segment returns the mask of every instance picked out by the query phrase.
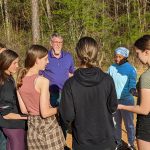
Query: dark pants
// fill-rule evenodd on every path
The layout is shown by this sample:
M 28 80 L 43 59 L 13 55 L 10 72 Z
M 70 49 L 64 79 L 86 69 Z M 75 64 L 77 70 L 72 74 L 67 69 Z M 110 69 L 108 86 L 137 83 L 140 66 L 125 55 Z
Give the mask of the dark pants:
M 25 130 L 23 129 L 12 129 L 2 128 L 2 129 L 4 133 L 7 138 L 7 144 L 6 146 L 7 150 L 25 150 L 26 143 L 25 140 Z
M 117 144 L 122 144 L 121 140 L 122 136 L 122 131 L 121 126 L 122 128 L 122 119 L 124 122 L 124 124 L 127 132 L 128 142 L 130 145 L 134 145 L 135 136 L 134 121 L 133 123 L 134 118 L 133 113 L 125 110 L 117 110 L 115 114 L 116 126 L 115 134 L 117 142 Z M 134 105 L 134 101 L 133 97 L 130 97 L 126 98 L 118 100 L 118 103 L 121 104 L 129 106 L 133 106 Z
M 0 127 L 0 150 L 6 150 L 6 139 Z
M 61 92 L 55 92 L 57 93 L 52 93 L 50 99 L 51 97 L 51 105 L 54 107 L 59 106 L 61 99 Z M 60 119 L 58 119 L 63 132 L 65 138 L 66 140 L 67 133 L 67 129 L 60 115 L 59 118 Z
M 50 102 L 53 107 L 55 107 L 59 106 L 61 99 L 61 91 L 60 91 L 58 86 L 54 85 L 53 84 L 50 88 L 50 94 L 51 92 L 50 98 Z M 58 118 L 57 118 L 60 125 L 62 129 L 65 139 L 66 139 L 67 135 L 67 129 L 60 115 L 59 114 Z M 71 149 L 66 146 L 64 149 L 65 150 L 69 150 Z

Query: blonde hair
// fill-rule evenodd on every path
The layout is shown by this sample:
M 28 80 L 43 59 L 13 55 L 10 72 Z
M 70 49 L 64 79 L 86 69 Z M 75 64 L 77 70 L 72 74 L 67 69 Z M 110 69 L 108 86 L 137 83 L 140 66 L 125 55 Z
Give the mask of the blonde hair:
M 97 42 L 92 38 L 90 37 L 84 37 L 82 38 L 78 41 L 78 42 L 76 46 L 76 49 L 77 55 L 81 62 L 81 65 L 85 65 L 87 67 L 94 67 L 98 66 L 98 62 L 97 58 L 98 54 L 98 48 L 99 50 Z

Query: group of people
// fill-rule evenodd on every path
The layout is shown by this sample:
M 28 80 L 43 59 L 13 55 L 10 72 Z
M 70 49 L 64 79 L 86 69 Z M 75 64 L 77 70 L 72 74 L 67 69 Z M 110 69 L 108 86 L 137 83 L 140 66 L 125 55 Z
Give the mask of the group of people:
M 150 68 L 142 74 L 136 86 L 136 77 L 137 79 L 136 69 L 128 62 L 129 50 L 124 47 L 117 48 L 114 53 L 114 59 L 115 63 L 109 67 L 106 73 L 102 71 L 98 65 L 98 54 L 101 49 L 100 45 L 92 37 L 83 37 L 77 42 L 75 50 L 79 64 L 78 68 L 75 70 L 73 58 L 70 53 L 62 50 L 63 44 L 63 37 L 55 32 L 50 39 L 51 48 L 49 51 L 44 47 L 40 45 L 33 45 L 27 50 L 23 67 L 18 70 L 19 56 L 14 50 L 6 49 L 4 45 L 0 45 L 0 120 L 0 142 L 3 142 L 4 149 L 9 150 L 65 150 L 69 149 L 65 143 L 67 129 L 71 127 L 73 136 L 72 143 L 73 150 L 119 150 L 122 146 L 121 136 L 122 118 L 124 121 L 128 138 L 128 148 L 131 150 L 135 149 L 134 143 L 135 139 L 135 130 L 133 122 L 133 113 L 137 113 L 136 135 L 138 150 L 149 150 L 150 144 L 150 102 L 149 98 L 150 94 Z M 145 35 L 134 42 L 134 48 L 140 61 L 144 64 L 150 66 L 150 35 Z M 134 100 L 133 96 L 138 96 L 138 103 L 134 106 Z M 17 76 L 15 80 L 13 76 L 17 71 Z

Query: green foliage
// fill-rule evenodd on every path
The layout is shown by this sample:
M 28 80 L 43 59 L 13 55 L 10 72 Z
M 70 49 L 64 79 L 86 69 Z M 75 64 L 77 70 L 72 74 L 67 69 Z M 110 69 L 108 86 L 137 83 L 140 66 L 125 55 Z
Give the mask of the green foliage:
M 77 41 L 83 36 L 91 36 L 96 39 L 101 46 L 100 53 L 101 55 L 99 59 L 102 59 L 102 66 L 105 65 L 106 66 L 113 62 L 113 50 L 119 46 L 125 46 L 131 48 L 135 40 L 144 34 L 150 34 L 150 16 L 149 12 L 150 10 L 150 6 L 148 1 L 144 1 L 130 0 L 126 1 L 122 0 L 89 0 L 49 0 L 50 12 L 49 15 L 47 9 L 46 0 L 39 0 L 40 29 L 41 35 L 41 44 L 49 48 L 49 38 L 51 34 L 55 31 L 61 33 L 64 37 L 65 44 L 64 49 L 70 50 L 75 57 L 74 49 Z M 3 42 L 10 47 L 15 49 L 21 54 L 22 58 L 25 52 L 25 51 L 32 43 L 32 38 L 31 27 L 32 23 L 31 16 L 31 1 L 25 0 L 18 0 L 8 1 L 8 8 L 10 28 L 11 39 L 8 44 L 6 33 L 6 24 L 5 26 L 6 17 L 5 19 L 4 1 L 2 0 L 0 2 L 0 20 L 1 18 L 0 26 L 0 30 L 1 42 Z

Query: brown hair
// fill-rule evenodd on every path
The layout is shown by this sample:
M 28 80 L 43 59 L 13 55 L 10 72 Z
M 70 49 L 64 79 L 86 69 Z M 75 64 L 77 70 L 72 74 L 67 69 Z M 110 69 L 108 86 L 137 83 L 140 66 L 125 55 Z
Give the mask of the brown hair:
M 5 44 L 0 43 L 0 49 L 5 48 L 7 47 L 4 45 Z
M 150 50 L 150 35 L 145 35 L 141 37 L 135 41 L 134 46 L 140 50 L 144 52 L 146 50 Z
M 0 53 L 2 53 L 5 49 L 6 51 L 6 46 L 4 44 L 0 43 Z
M 17 88 L 21 87 L 22 85 L 22 80 L 23 78 L 26 74 L 30 68 L 34 66 L 37 58 L 41 59 L 41 58 L 45 57 L 48 53 L 48 50 L 44 47 L 40 45 L 32 45 L 26 53 L 25 61 L 24 64 L 24 68 L 20 68 L 18 72 L 17 79 Z
M 81 62 L 81 65 L 85 65 L 87 67 L 96 67 L 98 63 L 97 59 L 98 53 L 98 45 L 97 43 L 93 38 L 89 37 L 85 37 L 81 38 L 78 42 L 76 46 L 76 49 L 77 55 Z
M 0 72 L 0 85 L 4 84 L 4 83 L 8 76 L 5 72 L 10 66 L 15 59 L 18 58 L 18 55 L 15 51 L 11 50 L 7 50 L 3 51 L 0 55 L 0 69 L 1 67 Z

